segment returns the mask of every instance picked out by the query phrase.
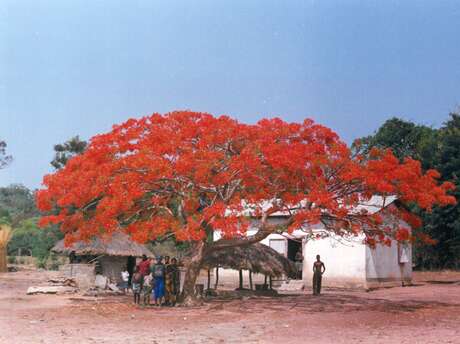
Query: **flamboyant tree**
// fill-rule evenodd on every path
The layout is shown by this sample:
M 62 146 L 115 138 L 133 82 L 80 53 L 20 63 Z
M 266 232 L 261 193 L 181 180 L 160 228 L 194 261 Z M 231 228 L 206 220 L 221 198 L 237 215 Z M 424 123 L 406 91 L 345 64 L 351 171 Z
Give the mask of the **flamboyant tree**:
M 194 286 L 204 257 L 211 252 L 231 246 L 252 244 L 279 230 L 267 220 L 271 214 L 282 210 L 288 214 L 284 230 L 291 230 L 320 222 L 329 232 L 341 235 L 349 233 L 364 233 L 368 244 L 372 245 L 378 242 L 389 243 L 389 239 L 410 240 L 413 234 L 408 229 L 385 226 L 379 215 L 356 210 L 360 204 L 366 203 L 373 195 L 396 196 L 403 202 L 414 203 L 427 210 L 435 204 L 448 204 L 456 201 L 445 193 L 453 187 L 448 182 L 439 186 L 437 171 L 429 171 L 424 174 L 418 161 L 407 159 L 402 163 L 389 151 L 373 150 L 369 159 L 352 153 L 333 131 L 310 120 L 299 123 L 287 123 L 279 119 L 265 119 L 253 125 L 243 124 L 226 116 L 214 117 L 208 114 L 183 111 L 164 115 L 156 114 L 114 126 L 111 132 L 93 137 L 84 153 L 71 159 L 63 169 L 44 177 L 44 188 L 37 193 L 37 205 L 43 211 L 49 211 L 51 215 L 42 218 L 41 225 L 59 224 L 66 237 L 66 243 L 125 230 L 136 241 L 143 242 L 173 234 L 177 240 L 191 242 L 192 249 L 186 272 L 183 296 L 185 301 L 193 300 Z M 395 206 L 396 215 L 416 226 L 418 219 Z M 250 218 L 259 218 L 257 233 L 247 236 Z M 215 230 L 221 234 L 219 240 L 212 240 Z

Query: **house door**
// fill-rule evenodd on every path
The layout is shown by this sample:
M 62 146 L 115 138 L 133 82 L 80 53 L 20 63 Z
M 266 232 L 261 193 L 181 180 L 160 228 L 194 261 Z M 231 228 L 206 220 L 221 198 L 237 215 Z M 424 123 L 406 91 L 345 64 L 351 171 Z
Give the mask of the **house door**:
M 299 251 L 301 252 L 302 250 L 301 246 L 301 241 L 294 240 L 288 239 L 288 245 L 287 254 L 287 258 L 292 261 L 295 261 L 296 256 Z
M 302 279 L 302 260 L 296 260 L 296 257 L 299 258 L 299 253 L 301 257 L 302 251 L 302 243 L 301 241 L 288 239 L 287 252 L 287 258 L 293 262 L 295 262 L 296 267 L 297 271 L 296 279 Z

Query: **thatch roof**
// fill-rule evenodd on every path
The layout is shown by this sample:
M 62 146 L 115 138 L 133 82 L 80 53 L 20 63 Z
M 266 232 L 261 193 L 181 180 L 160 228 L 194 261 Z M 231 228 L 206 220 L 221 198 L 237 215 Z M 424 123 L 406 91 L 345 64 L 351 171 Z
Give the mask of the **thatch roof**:
M 241 269 L 246 270 L 250 270 L 255 273 L 259 273 L 274 277 L 278 277 L 284 274 L 290 276 L 295 275 L 296 271 L 295 264 L 268 246 L 260 243 L 258 243 L 244 247 L 231 247 L 216 251 L 213 252 L 206 256 L 204 263 L 205 268 L 223 267 L 237 270 Z
M 145 255 L 148 257 L 154 257 L 153 253 L 148 250 L 146 246 L 135 242 L 126 234 L 119 232 L 115 232 L 110 238 L 103 238 L 95 237 L 89 242 L 80 241 L 75 243 L 68 247 L 65 247 L 64 240 L 59 241 L 51 250 L 54 252 L 68 254 L 74 251 L 77 256 L 82 255 L 99 255 L 122 256 L 133 256 L 138 257 Z

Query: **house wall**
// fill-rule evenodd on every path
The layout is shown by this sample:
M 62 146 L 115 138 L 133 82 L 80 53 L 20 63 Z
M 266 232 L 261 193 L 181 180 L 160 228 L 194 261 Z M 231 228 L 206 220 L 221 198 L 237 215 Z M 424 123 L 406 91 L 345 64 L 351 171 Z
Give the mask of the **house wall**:
M 394 286 L 407 285 L 411 284 L 412 278 L 412 248 L 410 244 L 406 245 L 398 244 L 398 242 L 393 239 L 390 247 L 378 244 L 374 249 L 366 246 L 366 284 L 368 288 L 373 288 L 389 286 Z M 400 252 L 405 245 L 407 256 L 407 262 L 401 262 L 399 258 Z M 408 224 L 402 221 L 399 221 L 399 226 L 405 227 L 409 228 Z M 389 222 L 390 220 L 387 216 L 385 221 Z
M 311 288 L 313 275 L 312 267 L 318 253 L 321 257 L 321 261 L 325 264 L 326 270 L 323 276 L 322 285 L 327 287 L 366 288 L 366 266 L 365 262 L 366 252 L 366 248 L 362 241 L 362 237 L 342 238 L 333 236 L 325 238 L 312 240 L 304 240 L 303 245 L 303 255 L 304 259 L 303 272 L 303 278 L 306 287 Z
M 398 244 L 396 241 L 392 241 L 392 245 L 390 247 L 381 245 L 377 245 L 374 249 L 366 246 L 366 284 L 367 288 L 371 288 L 391 286 L 407 285 L 411 283 L 412 277 L 412 269 L 411 248 L 409 245 L 407 249 L 409 253 L 409 262 L 403 263 L 398 263 Z
M 239 274 L 238 270 L 228 269 L 219 268 L 219 274 L 218 289 L 235 289 L 239 287 Z M 197 284 L 203 284 L 206 289 L 207 287 L 207 270 L 202 270 L 198 279 L 197 280 Z M 252 274 L 253 287 L 257 284 L 264 284 L 264 275 L 258 274 Z M 249 271 L 243 269 L 243 288 L 249 289 L 250 285 L 249 280 Z M 215 282 L 215 269 L 211 269 L 211 288 L 214 288 Z
M 94 264 L 89 264 L 80 263 L 76 264 L 66 264 L 62 265 L 59 269 L 65 276 L 70 278 L 74 278 L 79 288 L 83 290 L 87 289 L 94 286 L 95 277 Z
M 126 269 L 127 263 L 127 257 L 109 256 L 104 256 L 99 259 L 102 269 L 102 274 L 113 282 L 116 283 L 121 282 L 121 272 Z

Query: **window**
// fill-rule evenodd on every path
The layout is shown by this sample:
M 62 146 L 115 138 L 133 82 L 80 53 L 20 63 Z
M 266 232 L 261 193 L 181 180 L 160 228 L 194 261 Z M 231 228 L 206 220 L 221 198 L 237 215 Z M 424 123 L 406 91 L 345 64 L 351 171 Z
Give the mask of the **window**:
M 284 256 L 286 255 L 286 240 L 282 239 L 270 239 L 269 242 L 269 246 L 276 251 Z

